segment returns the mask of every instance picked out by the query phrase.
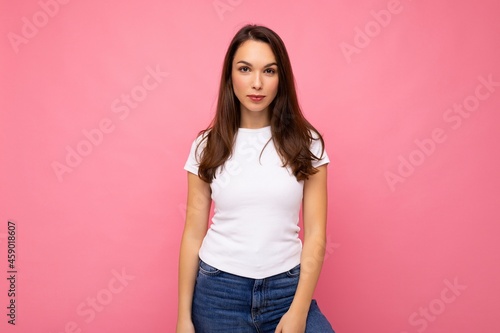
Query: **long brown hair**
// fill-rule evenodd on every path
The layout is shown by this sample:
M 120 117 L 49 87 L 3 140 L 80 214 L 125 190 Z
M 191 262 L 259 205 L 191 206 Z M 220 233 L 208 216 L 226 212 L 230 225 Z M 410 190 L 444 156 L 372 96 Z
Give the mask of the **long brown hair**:
M 196 156 L 201 145 L 205 142 L 205 146 L 201 155 L 198 176 L 206 182 L 211 183 L 219 166 L 223 166 L 226 161 L 231 155 L 233 148 L 234 138 L 239 128 L 241 119 L 240 104 L 234 93 L 231 75 L 233 58 L 240 45 L 248 40 L 260 41 L 268 44 L 272 50 L 276 59 L 279 79 L 277 95 L 269 107 L 272 140 L 283 163 L 282 167 L 289 166 L 298 181 L 305 179 L 319 171 L 312 166 L 312 160 L 319 160 L 323 154 L 324 148 L 324 142 L 322 136 L 304 117 L 299 105 L 295 87 L 295 82 L 288 53 L 282 40 L 276 33 L 267 27 L 256 25 L 246 25 L 238 31 L 230 43 L 224 59 L 218 96 L 216 113 L 209 127 L 199 132 L 203 137 L 196 149 Z M 313 139 L 312 130 L 316 133 L 316 140 L 320 140 L 323 148 L 320 157 L 315 156 L 309 149 Z

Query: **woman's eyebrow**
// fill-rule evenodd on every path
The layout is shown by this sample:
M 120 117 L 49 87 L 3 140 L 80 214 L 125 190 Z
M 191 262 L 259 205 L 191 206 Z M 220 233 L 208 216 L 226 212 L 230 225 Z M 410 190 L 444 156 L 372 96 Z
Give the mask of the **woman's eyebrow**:
M 252 67 L 252 64 L 249 63 L 245 61 L 241 60 L 242 61 L 238 61 L 237 64 L 240 63 L 242 63 L 248 66 Z M 277 66 L 277 63 L 275 62 L 271 63 L 270 63 L 264 66 L 264 68 L 266 68 L 274 65 Z

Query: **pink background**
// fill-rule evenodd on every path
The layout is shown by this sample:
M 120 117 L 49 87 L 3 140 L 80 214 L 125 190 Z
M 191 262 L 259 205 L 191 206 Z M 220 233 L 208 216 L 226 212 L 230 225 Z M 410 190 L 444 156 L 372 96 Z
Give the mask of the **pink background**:
M 329 214 L 327 257 L 315 297 L 337 333 L 498 332 L 500 303 L 500 223 L 500 187 L 498 147 L 500 140 L 500 90 L 499 5 L 497 0 L 464 1 L 376 0 L 362 2 L 213 0 L 205 1 L 32 1 L 1 2 L 0 199 L 0 277 L 0 328 L 6 332 L 173 332 L 176 318 L 178 249 L 184 220 L 187 187 L 184 166 L 192 139 L 213 117 L 222 59 L 231 37 L 245 22 L 269 25 L 284 39 L 292 60 L 302 107 L 308 119 L 324 134 L 329 155 Z M 17 223 L 16 327 L 7 324 L 7 223 L 9 219 Z M 156 81 L 149 72 L 157 70 Z

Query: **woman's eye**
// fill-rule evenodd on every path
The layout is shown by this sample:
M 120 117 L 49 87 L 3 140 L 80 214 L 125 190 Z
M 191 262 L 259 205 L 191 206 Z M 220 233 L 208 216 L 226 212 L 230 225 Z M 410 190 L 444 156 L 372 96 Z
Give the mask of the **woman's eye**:
M 271 68 L 269 68 L 265 70 L 265 73 L 270 74 L 275 74 L 276 72 L 277 71 Z
M 238 69 L 242 72 L 248 72 L 250 70 L 249 67 L 243 66 L 245 67 L 241 67 Z

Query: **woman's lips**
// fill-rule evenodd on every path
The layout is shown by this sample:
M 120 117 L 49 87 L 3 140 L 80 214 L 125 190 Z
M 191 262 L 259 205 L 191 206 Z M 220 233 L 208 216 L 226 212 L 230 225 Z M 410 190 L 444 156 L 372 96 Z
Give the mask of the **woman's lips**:
M 261 95 L 248 95 L 248 96 L 252 101 L 257 102 L 261 101 L 265 96 Z

